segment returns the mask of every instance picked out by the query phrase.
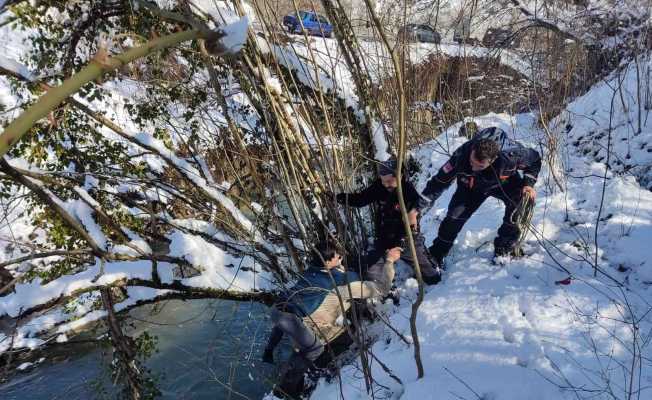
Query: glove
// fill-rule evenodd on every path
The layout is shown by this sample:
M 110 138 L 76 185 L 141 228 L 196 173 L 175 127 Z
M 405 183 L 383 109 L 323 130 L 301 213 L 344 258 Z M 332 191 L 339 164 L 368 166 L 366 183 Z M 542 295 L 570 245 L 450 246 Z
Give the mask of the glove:
M 345 194 L 347 193 L 340 193 L 336 195 L 336 199 L 337 203 L 341 204 L 345 204 L 347 195 Z

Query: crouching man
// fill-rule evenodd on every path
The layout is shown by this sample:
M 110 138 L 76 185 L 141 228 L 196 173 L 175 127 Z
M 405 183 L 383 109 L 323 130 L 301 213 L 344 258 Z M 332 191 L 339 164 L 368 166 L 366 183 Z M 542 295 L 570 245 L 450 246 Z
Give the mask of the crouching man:
M 362 281 L 356 272 L 344 271 L 341 263 L 342 257 L 330 243 L 324 243 L 317 246 L 310 266 L 299 278 L 296 284 L 282 296 L 282 300 L 274 305 L 271 314 L 271 318 L 274 325 L 264 352 L 263 361 L 273 363 L 273 352 L 285 333 L 290 337 L 295 350 L 288 362 L 280 384 L 275 390 L 275 394 L 292 398 L 298 396 L 303 389 L 304 373 L 313 366 L 313 362 L 322 354 L 325 345 L 340 335 L 345 329 L 342 319 L 351 305 L 351 299 L 378 298 L 383 297 L 389 292 L 394 276 L 394 263 L 400 256 L 400 250 L 396 248 L 388 252 L 382 270 L 375 273 L 376 281 Z M 338 296 L 342 298 L 343 308 Z
M 367 263 L 370 267 L 370 272 L 379 269 L 384 262 L 382 257 L 386 251 L 395 247 L 405 247 L 406 234 L 402 218 L 397 189 L 398 181 L 396 176 L 397 158 L 393 157 L 386 161 L 380 162 L 378 172 L 379 178 L 373 182 L 368 187 L 357 193 L 339 193 L 336 198 L 339 204 L 352 207 L 362 207 L 373 204 L 378 205 L 377 216 L 378 236 L 375 241 L 374 248 L 367 257 Z M 428 255 L 423 236 L 419 233 L 418 217 L 421 199 L 413 184 L 404 177 L 402 183 L 403 197 L 408 213 L 408 217 L 415 244 L 416 254 L 424 282 L 429 285 L 434 285 L 441 281 L 441 270 L 435 265 Z M 414 261 L 410 251 L 404 251 L 400 258 L 414 268 Z
M 456 179 L 457 187 L 448 206 L 447 215 L 440 225 L 437 237 L 429 249 L 434 261 L 441 266 L 444 258 L 448 254 L 458 234 L 466 222 L 489 196 L 497 198 L 506 206 L 502 224 L 494 241 L 495 256 L 513 255 L 518 256 L 521 252 L 517 246 L 521 228 L 515 223 L 518 206 L 525 195 L 533 202 L 537 193 L 534 188 L 541 165 L 540 155 L 536 150 L 526 147 L 515 141 L 508 142 L 505 132 L 495 126 L 478 132 L 475 137 L 456 149 L 448 161 L 439 170 L 427 183 L 422 194 L 434 202 Z

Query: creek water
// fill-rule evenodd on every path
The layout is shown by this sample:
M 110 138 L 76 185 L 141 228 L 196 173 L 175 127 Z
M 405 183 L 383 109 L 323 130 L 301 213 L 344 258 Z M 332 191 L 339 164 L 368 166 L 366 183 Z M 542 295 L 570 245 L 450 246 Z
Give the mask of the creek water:
M 135 337 L 145 332 L 156 338 L 156 351 L 143 362 L 154 378 L 154 383 L 164 399 L 261 399 L 265 393 L 270 391 L 278 376 L 278 367 L 262 363 L 260 357 L 271 327 L 266 306 L 252 302 L 241 302 L 211 299 L 207 300 L 170 300 L 151 305 L 142 306 L 131 310 L 124 326 L 125 334 Z M 69 344 L 46 354 L 45 360 L 34 367 L 12 377 L 10 381 L 0 386 L 0 399 L 15 400 L 63 399 L 68 400 L 106 398 L 117 398 L 121 387 L 113 385 L 110 371 L 111 347 L 94 344 L 75 345 Z M 285 345 L 285 351 L 289 352 L 289 345 Z

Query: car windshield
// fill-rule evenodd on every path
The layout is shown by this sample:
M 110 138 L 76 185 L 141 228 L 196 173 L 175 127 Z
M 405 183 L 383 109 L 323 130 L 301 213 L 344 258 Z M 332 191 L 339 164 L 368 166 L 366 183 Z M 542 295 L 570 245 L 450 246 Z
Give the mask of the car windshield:
M 429 26 L 427 25 L 420 25 L 419 28 L 426 31 L 431 32 L 434 30 Z
M 308 14 L 309 16 L 309 13 L 304 11 L 300 11 L 298 14 L 299 18 L 303 20 Z

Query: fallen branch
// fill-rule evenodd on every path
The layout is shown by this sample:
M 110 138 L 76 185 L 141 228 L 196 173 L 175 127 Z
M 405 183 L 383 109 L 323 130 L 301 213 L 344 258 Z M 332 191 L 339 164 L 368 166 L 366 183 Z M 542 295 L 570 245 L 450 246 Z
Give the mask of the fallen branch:
M 169 290 L 190 295 L 200 295 L 212 298 L 229 300 L 250 301 L 256 301 L 268 305 L 273 304 L 275 297 L 273 293 L 269 292 L 239 292 L 221 289 L 196 287 L 185 285 L 180 280 L 175 280 L 170 283 L 156 282 L 152 280 L 147 280 L 139 278 L 122 278 L 107 284 L 95 284 L 63 294 L 46 302 L 24 310 L 20 315 L 21 318 L 37 312 L 41 312 L 67 302 L 77 297 L 82 294 L 101 290 L 102 288 L 139 286 L 163 290 Z
M 0 263 L 0 268 L 15 264 L 19 264 L 26 261 L 55 256 L 65 256 L 88 255 L 92 255 L 92 249 L 81 249 L 79 250 L 57 250 L 39 253 L 35 253 L 7 261 Z M 0 294 L 2 293 L 0 290 Z

